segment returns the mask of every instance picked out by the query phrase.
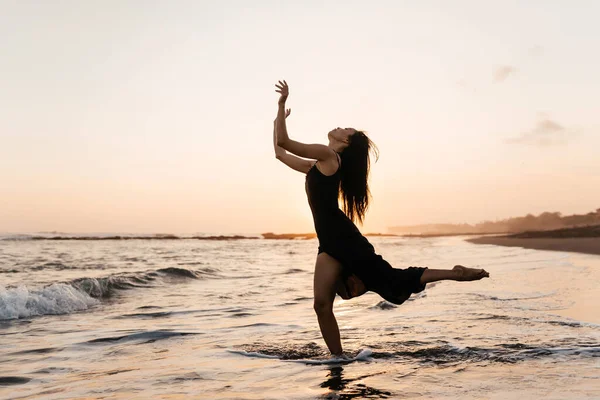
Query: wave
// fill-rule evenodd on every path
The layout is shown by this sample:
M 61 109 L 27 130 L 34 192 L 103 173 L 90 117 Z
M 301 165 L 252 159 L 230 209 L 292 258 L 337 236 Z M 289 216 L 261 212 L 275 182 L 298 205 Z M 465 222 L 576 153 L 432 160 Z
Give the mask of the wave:
M 291 268 L 286 271 L 281 273 L 281 274 L 286 275 L 300 273 L 308 272 L 302 269 L 296 268 Z
M 199 279 L 207 277 L 215 277 L 217 274 L 217 270 L 211 268 L 207 268 L 196 270 L 191 270 L 183 268 L 169 267 L 153 271 L 133 274 L 121 274 L 113 275 L 103 278 L 80 278 L 70 282 L 70 284 L 80 291 L 85 293 L 94 298 L 103 298 L 110 297 L 119 291 L 135 288 L 154 286 L 154 282 L 158 279 L 162 282 L 167 278 L 176 278 Z
M 557 291 L 551 291 L 553 292 L 536 294 L 528 296 L 524 295 L 525 296 L 500 297 L 491 295 L 476 293 L 468 293 L 468 294 L 483 300 L 502 301 L 514 301 L 529 300 L 533 300 L 545 298 L 553 296 Z
M 275 358 L 283 360 L 292 360 L 318 358 L 328 357 L 329 353 L 326 350 L 314 342 L 310 342 L 303 345 L 287 345 L 279 343 L 275 344 L 259 343 L 248 344 L 242 346 L 242 351 L 247 355 L 252 355 L 256 357 L 267 358 Z
M 374 309 L 385 310 L 394 309 L 398 307 L 394 304 L 386 301 L 380 301 L 380 302 L 373 306 L 369 307 L 370 309 Z
M 32 379 L 27 377 L 11 376 L 0 376 L 0 386 L 18 385 L 27 383 Z
M 0 320 L 26 318 L 34 316 L 54 314 L 66 314 L 86 310 L 100 302 L 74 287 L 68 284 L 60 283 L 56 283 L 40 289 L 30 289 L 26 286 L 22 286 L 15 288 L 8 288 L 0 287 Z
M 128 274 L 118 274 L 100 278 L 93 278 L 85 277 L 62 283 L 56 283 L 40 288 L 30 288 L 24 285 L 17 287 L 0 287 L 0 320 L 18 319 L 44 315 L 67 314 L 87 310 L 100 304 L 101 299 L 110 297 L 121 291 L 136 288 L 146 288 L 188 279 L 200 279 L 217 276 L 217 270 L 210 268 L 195 270 L 170 267 L 147 272 Z
M 449 345 L 435 346 L 413 350 L 408 349 L 374 352 L 372 358 L 399 358 L 404 359 L 408 358 L 415 359 L 423 363 L 442 364 L 450 364 L 466 362 L 483 363 L 516 363 L 538 358 L 555 357 L 561 358 L 570 357 L 600 357 L 600 346 L 594 346 L 578 343 L 572 343 L 570 347 L 564 347 L 551 344 L 540 346 L 529 345 L 520 343 L 510 343 L 508 344 L 498 344 L 491 348 L 475 347 L 466 347 L 462 348 Z
M 566 327 L 577 328 L 583 328 L 587 327 L 598 328 L 600 325 L 592 323 L 572 320 L 557 320 L 549 318 L 545 318 L 541 317 L 535 318 L 524 317 L 481 313 L 482 314 L 476 314 L 471 320 L 508 320 L 516 322 L 514 323 L 539 324 L 547 324 Z
M 551 343 L 540 345 L 534 345 L 519 343 L 496 344 L 492 347 L 456 347 L 449 344 L 437 345 L 430 343 L 413 341 L 367 346 L 373 350 L 369 357 L 380 359 L 414 360 L 424 364 L 447 365 L 469 363 L 507 363 L 512 364 L 539 358 L 557 358 L 563 360 L 570 358 L 600 358 L 600 343 L 587 343 L 574 341 L 566 345 L 562 343 Z M 323 348 L 313 342 L 303 345 L 257 343 L 242 345 L 240 350 L 234 349 L 234 352 L 250 356 L 286 360 L 312 359 L 317 360 L 328 357 L 329 353 Z
M 355 357 L 339 356 L 331 356 L 328 358 L 287 359 L 286 361 L 306 364 L 311 365 L 320 365 L 333 364 L 337 365 L 341 364 L 345 364 L 356 361 L 371 361 L 370 357 L 372 353 L 370 349 L 363 349 Z M 241 350 L 235 350 L 229 349 L 228 352 L 241 355 L 248 357 L 260 358 L 275 359 L 280 357 L 273 355 L 268 355 L 256 352 L 249 352 Z
M 158 329 L 160 330 L 136 332 L 126 335 L 98 338 L 86 341 L 85 344 L 93 344 L 120 343 L 130 341 L 138 341 L 141 343 L 151 343 L 159 340 L 182 336 L 195 335 L 200 334 L 195 332 L 182 332 L 165 329 Z

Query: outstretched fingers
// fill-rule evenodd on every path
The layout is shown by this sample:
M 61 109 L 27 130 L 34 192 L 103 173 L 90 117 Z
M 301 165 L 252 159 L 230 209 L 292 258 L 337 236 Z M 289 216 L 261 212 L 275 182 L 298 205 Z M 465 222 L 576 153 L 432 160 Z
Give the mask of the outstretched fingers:
M 289 91 L 289 87 L 286 81 L 284 80 L 283 79 L 283 83 L 280 79 L 276 85 L 275 83 L 276 88 L 277 88 L 276 92 L 283 94 L 287 94 Z

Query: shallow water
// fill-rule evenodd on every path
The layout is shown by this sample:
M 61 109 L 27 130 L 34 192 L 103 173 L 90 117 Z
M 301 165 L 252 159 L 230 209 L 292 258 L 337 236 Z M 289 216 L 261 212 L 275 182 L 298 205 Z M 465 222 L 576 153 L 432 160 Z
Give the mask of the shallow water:
M 600 256 L 469 244 L 461 238 L 389 238 L 371 238 L 378 252 L 395 267 L 420 266 L 450 268 L 456 264 L 485 267 L 493 277 L 479 282 L 444 282 L 434 284 L 399 307 L 385 302 L 373 293 L 348 301 L 337 298 L 335 308 L 346 351 L 372 350 L 369 359 L 348 364 L 313 365 L 290 360 L 327 358 L 327 354 L 312 308 L 312 271 L 317 248 L 315 240 L 242 240 L 220 241 L 185 240 L 57 241 L 0 240 L 0 398 L 97 398 L 324 399 L 377 398 L 496 399 L 591 399 L 600 397 L 600 319 L 599 306 Z

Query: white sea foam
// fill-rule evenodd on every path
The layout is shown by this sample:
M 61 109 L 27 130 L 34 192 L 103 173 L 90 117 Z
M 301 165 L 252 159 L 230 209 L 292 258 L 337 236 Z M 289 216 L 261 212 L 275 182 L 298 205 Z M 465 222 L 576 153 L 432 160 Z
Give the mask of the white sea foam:
M 228 349 L 227 351 L 231 353 L 243 355 L 249 357 L 262 358 L 271 359 L 275 359 L 280 358 L 278 357 L 280 356 L 263 354 L 258 352 L 251 352 L 240 350 L 236 350 Z
M 81 311 L 99 303 L 99 301 L 80 291 L 68 284 L 57 283 L 42 288 L 30 289 L 26 286 L 21 286 L 14 288 L 6 288 L 0 285 L 0 320 L 24 318 L 35 316 L 53 314 L 65 314 L 77 311 Z

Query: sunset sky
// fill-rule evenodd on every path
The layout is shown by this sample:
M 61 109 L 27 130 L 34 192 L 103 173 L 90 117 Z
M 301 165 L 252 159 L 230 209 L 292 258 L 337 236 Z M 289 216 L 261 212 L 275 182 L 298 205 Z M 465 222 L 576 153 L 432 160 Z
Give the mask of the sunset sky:
M 272 145 L 272 124 L 277 106 L 276 80 L 285 78 L 290 86 L 288 132 L 294 140 L 326 144 L 326 133 L 337 126 L 365 129 L 380 150 L 380 159 L 372 168 L 371 187 L 374 199 L 362 231 L 385 231 L 389 226 L 439 222 L 470 223 L 548 211 L 582 214 L 600 207 L 600 2 L 592 1 L 300 1 L 157 1 L 0 1 L 0 232 L 62 231 L 67 232 L 211 233 L 310 232 L 314 229 L 304 190 L 304 176 L 275 160 Z

